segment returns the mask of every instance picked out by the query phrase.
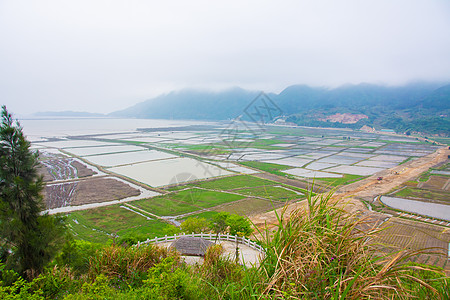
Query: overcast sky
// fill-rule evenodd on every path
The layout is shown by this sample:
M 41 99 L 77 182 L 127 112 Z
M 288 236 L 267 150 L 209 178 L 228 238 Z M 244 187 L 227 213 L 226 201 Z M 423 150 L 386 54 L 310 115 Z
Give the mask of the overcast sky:
M 26 114 L 41 111 L 75 110 L 105 113 L 121 109 L 166 92 L 187 87 L 217 89 L 237 86 L 277 93 L 291 84 L 306 84 L 318 86 L 337 86 L 342 84 L 364 82 L 397 85 L 417 80 L 438 81 L 450 81 L 450 0 L 431 0 L 277 1 L 259 1 L 231 0 L 222 1 L 78 0 L 0 0 L 0 104 L 5 104 L 14 114 Z

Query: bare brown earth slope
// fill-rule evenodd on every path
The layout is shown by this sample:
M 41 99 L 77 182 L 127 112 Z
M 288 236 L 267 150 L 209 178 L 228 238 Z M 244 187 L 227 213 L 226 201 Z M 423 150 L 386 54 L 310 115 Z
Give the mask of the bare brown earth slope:
M 339 188 L 334 194 L 333 199 L 348 202 L 348 209 L 352 210 L 356 209 L 367 213 L 371 213 L 359 199 L 372 199 L 378 195 L 386 193 L 405 182 L 413 179 L 434 166 L 447 160 L 450 151 L 446 148 L 441 148 L 431 154 L 405 163 L 395 167 L 378 173 L 362 180 Z M 257 226 L 261 226 L 275 224 L 277 220 L 275 212 L 272 211 L 251 217 L 252 222 Z M 302 206 L 306 203 L 303 201 L 289 205 L 285 209 L 287 214 L 294 210 Z M 278 209 L 276 213 L 281 213 L 282 209 Z M 378 180 L 377 177 L 383 177 L 383 180 Z
M 450 261 L 448 255 L 450 239 L 450 228 L 403 218 L 369 210 L 360 200 L 372 201 L 375 197 L 389 192 L 407 181 L 415 179 L 424 172 L 448 159 L 450 152 L 449 148 L 441 148 L 427 156 L 416 159 L 390 169 L 378 173 L 365 179 L 342 187 L 335 191 L 332 199 L 346 205 L 345 209 L 351 212 L 358 212 L 374 221 L 374 225 L 384 229 L 375 238 L 375 243 L 382 243 L 381 251 L 396 251 L 402 249 L 406 249 L 414 251 L 430 247 L 434 247 L 414 256 L 409 259 L 417 262 L 430 264 L 443 267 L 448 275 L 450 275 Z M 286 218 L 294 210 L 301 208 L 306 205 L 306 201 L 302 201 L 277 210 L 250 217 L 253 223 L 260 228 L 267 226 L 270 230 L 277 222 L 276 213 L 281 214 L 284 208 Z M 377 179 L 383 177 L 382 181 Z

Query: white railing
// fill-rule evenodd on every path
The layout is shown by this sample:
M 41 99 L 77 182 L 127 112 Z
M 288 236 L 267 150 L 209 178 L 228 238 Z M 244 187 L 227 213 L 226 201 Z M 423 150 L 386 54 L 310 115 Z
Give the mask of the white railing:
M 176 234 L 172 236 L 157 237 L 153 239 L 148 239 L 145 241 L 136 243 L 138 247 L 143 244 L 154 243 L 154 244 L 174 241 L 181 237 L 197 237 L 212 241 L 228 241 L 243 244 L 251 248 L 264 253 L 265 249 L 260 245 L 255 242 L 250 240 L 246 238 L 233 235 L 225 234 L 203 233 L 193 234 L 195 233 L 189 234 L 183 234 L 178 235 Z

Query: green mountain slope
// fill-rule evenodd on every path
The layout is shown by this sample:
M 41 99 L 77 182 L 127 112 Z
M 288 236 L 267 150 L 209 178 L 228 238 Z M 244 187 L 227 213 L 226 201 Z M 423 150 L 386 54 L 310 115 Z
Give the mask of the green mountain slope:
M 429 134 L 436 134 L 446 136 L 450 135 L 450 85 L 442 85 L 431 83 L 416 83 L 403 86 L 393 87 L 369 84 L 347 85 L 332 89 L 302 85 L 289 86 L 278 94 L 267 94 L 273 103 L 280 108 L 282 115 L 287 116 L 286 120 L 300 125 L 338 127 L 348 127 L 359 128 L 364 125 L 393 129 L 399 132 L 414 131 Z M 259 95 L 259 91 L 250 91 L 239 88 L 235 88 L 219 92 L 211 92 L 195 90 L 182 90 L 164 95 L 142 102 L 124 110 L 114 112 L 109 116 L 120 117 L 153 118 L 193 119 L 202 120 L 223 120 L 232 119 L 245 114 L 245 109 Z M 363 114 L 369 117 L 352 124 L 345 124 L 322 121 L 318 120 L 337 113 Z

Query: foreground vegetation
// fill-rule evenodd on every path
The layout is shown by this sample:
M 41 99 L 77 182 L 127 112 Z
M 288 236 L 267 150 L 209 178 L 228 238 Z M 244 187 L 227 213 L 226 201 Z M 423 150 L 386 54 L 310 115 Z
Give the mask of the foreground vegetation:
M 19 124 L 13 126 L 11 117 L 4 108 L 1 135 L 0 202 L 1 206 L 0 223 L 0 299 L 253 299 L 278 299 L 282 298 L 311 299 L 449 299 L 449 281 L 442 269 L 405 262 L 418 252 L 401 251 L 388 255 L 384 254 L 385 247 L 373 243 L 378 230 L 371 230 L 372 223 L 361 216 L 346 213 L 341 205 L 330 202 L 331 194 L 314 198 L 313 193 L 272 183 L 267 185 L 270 181 L 248 177 L 240 183 L 238 177 L 223 179 L 228 184 L 229 192 L 218 192 L 213 187 L 217 182 L 211 181 L 163 196 L 110 207 L 71 214 L 66 223 L 81 239 L 95 238 L 99 243 L 76 240 L 69 233 L 64 237 L 63 218 L 40 214 L 42 203 L 42 183 L 35 170 L 37 156 L 30 151 Z M 142 235 L 176 233 L 180 230 L 187 232 L 224 232 L 241 236 L 253 236 L 265 249 L 265 255 L 257 266 L 247 267 L 224 255 L 224 249 L 218 244 L 207 249 L 203 264 L 187 265 L 177 252 L 153 245 L 132 246 L 142 236 L 134 237 L 129 233 Z M 279 214 L 275 228 L 264 228 L 254 233 L 247 218 L 223 212 L 202 211 L 202 209 L 222 205 L 228 208 L 250 195 L 254 197 L 251 208 L 255 209 L 257 201 L 264 201 L 263 197 L 280 202 L 296 198 L 299 192 L 305 194 L 307 205 L 304 209 L 292 212 L 288 218 L 283 213 Z M 154 213 L 174 215 L 201 210 L 197 217 L 180 215 L 186 219 L 179 228 L 163 223 Z M 150 224 L 158 223 L 160 232 L 149 231 Z M 259 165 L 258 167 L 278 169 L 279 165 Z M 205 189 L 205 185 L 211 185 L 212 189 Z M 113 226 L 113 232 L 105 232 Z
M 331 202 L 330 195 L 317 198 L 308 197 L 308 206 L 292 213 L 288 220 L 284 214 L 279 214 L 279 221 L 274 230 L 265 229 L 258 233 L 258 241 L 266 248 L 266 253 L 259 266 L 247 268 L 222 255 L 224 251 L 219 244 L 209 248 L 202 265 L 186 265 L 177 253 L 151 244 L 138 247 L 115 244 L 105 246 L 83 241 L 69 240 L 55 259 L 40 276 L 28 282 L 20 278 L 17 273 L 0 268 L 1 277 L 0 298 L 5 299 L 204 299 L 351 299 L 449 299 L 450 281 L 440 269 L 405 262 L 409 256 L 415 254 L 402 251 L 389 256 L 377 255 L 379 248 L 370 242 L 377 231 L 368 229 L 371 222 L 359 216 L 347 214 L 341 207 Z
M 8 269 L 13 269 L 26 278 L 31 279 L 41 272 L 45 265 L 50 261 L 62 239 L 65 227 L 62 218 L 39 213 L 44 209 L 41 192 L 43 188 L 43 182 L 36 169 L 38 162 L 37 154 L 30 151 L 30 143 L 26 140 L 20 123 L 14 120 L 11 114 L 7 111 L 6 107 L 2 106 L 0 119 L 0 263 L 4 263 Z

